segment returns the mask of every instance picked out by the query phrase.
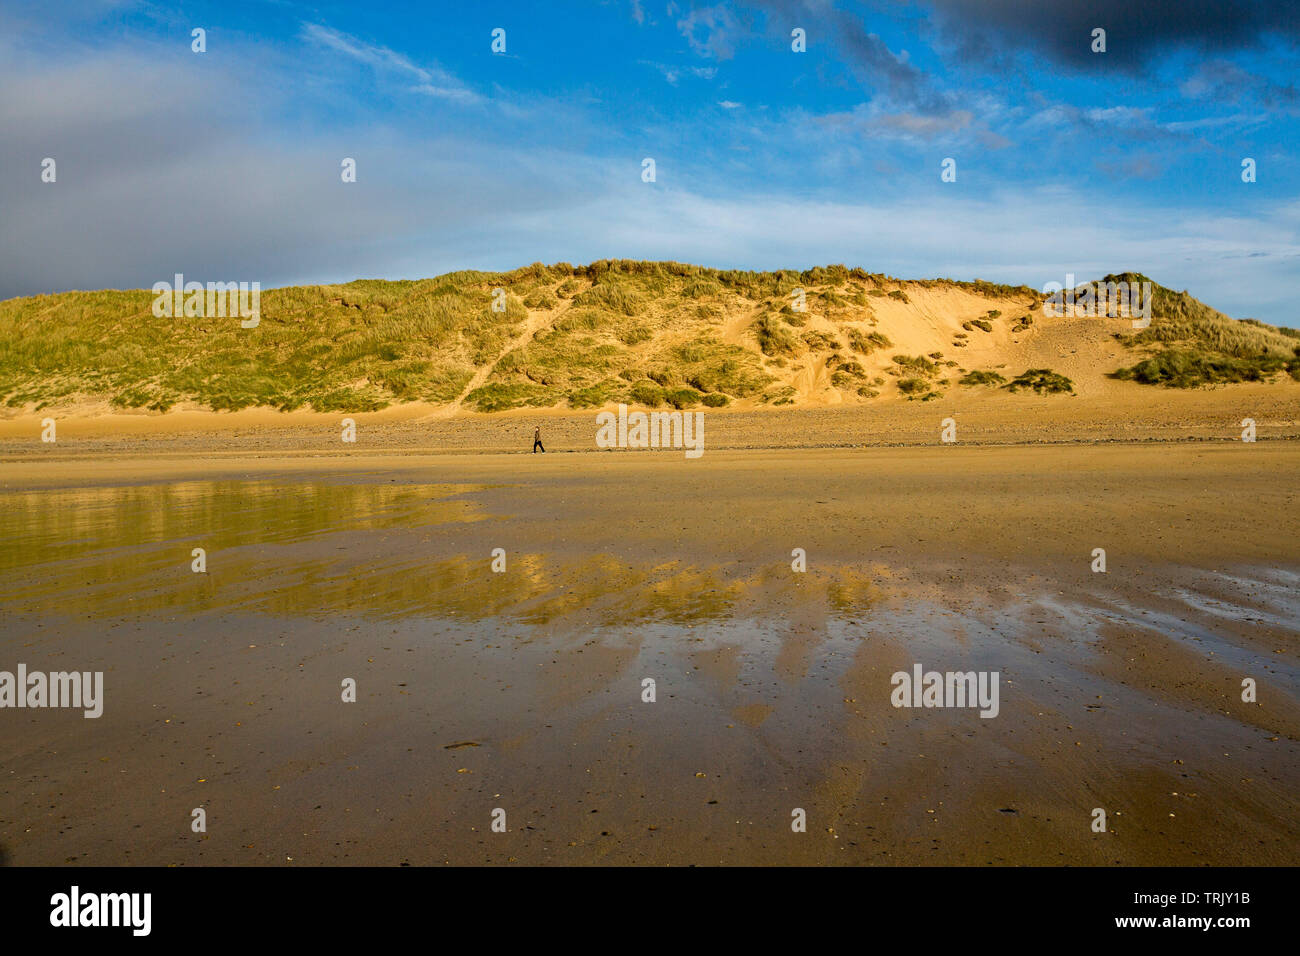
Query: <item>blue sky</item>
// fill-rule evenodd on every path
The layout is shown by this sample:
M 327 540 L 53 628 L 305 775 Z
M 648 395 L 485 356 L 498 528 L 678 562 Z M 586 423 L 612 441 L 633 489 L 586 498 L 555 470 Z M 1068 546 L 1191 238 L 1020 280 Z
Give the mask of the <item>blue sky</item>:
M 717 4 L 632 0 L 536 4 L 59 3 L 0 5 L 0 297 L 77 288 L 147 287 L 180 271 L 193 279 L 283 284 L 422 277 L 461 268 L 508 269 L 537 260 L 583 262 L 601 258 L 673 259 L 721 267 L 796 268 L 838 262 L 907 277 L 982 278 L 1035 286 L 1134 268 L 1235 315 L 1300 326 L 1293 288 L 1300 277 L 1300 91 L 1300 12 L 1290 3 L 960 0 L 872 3 L 787 0 Z M 342 158 L 357 160 L 357 183 L 340 182 Z M 40 182 L 42 158 L 56 158 L 57 182 Z M 206 29 L 206 53 L 191 52 L 191 29 Z M 1093 27 L 1106 29 L 1106 53 L 1091 52 Z M 1242 183 L 1241 160 L 1256 160 L 1257 182 Z M 806 31 L 807 52 L 791 51 L 791 29 Z M 493 28 L 505 29 L 506 53 L 491 52 Z M 956 160 L 956 182 L 940 181 L 943 159 Z M 641 181 L 643 158 L 655 159 L 656 182 Z

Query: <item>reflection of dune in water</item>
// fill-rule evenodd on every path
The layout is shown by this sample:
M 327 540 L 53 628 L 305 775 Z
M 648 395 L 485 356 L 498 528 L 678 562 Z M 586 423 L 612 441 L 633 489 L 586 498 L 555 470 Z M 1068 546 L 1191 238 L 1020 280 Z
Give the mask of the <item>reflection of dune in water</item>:
M 165 611 L 174 613 L 237 610 L 289 616 L 345 613 L 377 618 L 420 616 L 464 620 L 509 617 L 531 626 L 608 625 L 653 621 L 685 623 L 752 615 L 776 605 L 807 605 L 824 614 L 851 614 L 870 606 L 878 597 L 870 576 L 846 567 L 815 567 L 797 574 L 786 563 L 747 569 L 736 566 L 701 567 L 682 561 L 634 563 L 605 554 L 582 557 L 509 553 L 504 573 L 493 573 L 491 548 L 471 556 L 456 535 L 431 536 L 420 531 L 491 520 L 467 494 L 480 486 L 388 485 L 313 481 L 301 483 L 232 480 L 15 493 L 4 497 L 0 534 L 14 544 L 0 560 L 5 583 L 0 599 L 12 611 L 118 616 Z M 191 570 L 192 548 L 206 549 L 206 573 Z
M 472 485 L 414 485 L 224 480 L 16 492 L 0 497 L 0 536 L 9 546 L 0 551 L 1 600 L 27 608 L 74 612 L 171 608 L 198 610 L 225 605 L 217 593 L 230 581 L 238 587 L 252 576 L 280 570 L 237 553 L 243 547 L 302 543 L 345 532 L 374 532 L 482 520 L 476 504 L 459 496 L 480 489 Z M 208 555 L 208 574 L 191 571 L 192 549 L 203 548 Z M 326 562 L 299 562 L 298 572 L 309 574 Z

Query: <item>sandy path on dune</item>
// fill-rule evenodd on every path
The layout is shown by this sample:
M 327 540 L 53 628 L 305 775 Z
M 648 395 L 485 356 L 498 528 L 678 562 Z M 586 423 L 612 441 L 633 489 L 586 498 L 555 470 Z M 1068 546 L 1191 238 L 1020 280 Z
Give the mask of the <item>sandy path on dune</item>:
M 524 323 L 524 331 L 512 340 L 489 362 L 479 368 L 466 386 L 453 402 L 437 408 L 428 416 L 433 419 L 448 419 L 462 413 L 463 403 L 473 391 L 483 385 L 494 369 L 497 362 L 508 353 L 516 349 L 524 347 L 534 337 L 538 331 L 550 325 L 557 314 L 557 310 L 543 310 L 541 311 L 530 311 Z

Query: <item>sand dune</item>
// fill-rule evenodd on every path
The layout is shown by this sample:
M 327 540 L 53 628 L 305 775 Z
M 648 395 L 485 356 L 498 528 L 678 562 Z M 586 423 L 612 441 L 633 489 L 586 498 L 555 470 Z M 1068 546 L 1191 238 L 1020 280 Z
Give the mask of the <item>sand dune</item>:
M 1134 415 L 1165 385 L 1268 384 L 1289 399 L 1300 376 L 1300 332 L 1229 318 L 1191 297 L 1132 274 L 1109 278 L 1149 286 L 1150 327 L 1137 332 L 1133 317 L 1056 309 L 1032 288 L 943 280 L 904 280 L 836 266 L 797 272 L 728 272 L 672 263 L 609 261 L 583 266 L 534 266 L 508 273 L 459 273 L 431 279 L 268 290 L 262 297 L 259 323 L 246 330 L 233 318 L 155 318 L 147 292 L 68 293 L 0 302 L 0 421 L 164 414 L 181 430 L 197 420 L 187 412 L 266 410 L 377 414 L 376 421 L 500 412 L 610 408 L 615 405 L 746 410 L 848 406 L 891 412 L 897 404 L 980 401 L 992 395 L 1052 394 L 1087 402 L 1130 403 Z M 1019 387 L 1019 377 L 1034 372 L 1031 386 Z

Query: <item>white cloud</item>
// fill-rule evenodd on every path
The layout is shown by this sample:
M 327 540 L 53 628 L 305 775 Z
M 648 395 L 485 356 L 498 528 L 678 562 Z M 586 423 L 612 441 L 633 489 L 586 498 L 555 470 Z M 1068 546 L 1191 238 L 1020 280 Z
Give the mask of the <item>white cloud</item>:
M 294 89 L 233 73 L 192 70 L 154 51 L 108 50 L 70 64 L 7 60 L 0 68 L 0 168 L 29 172 L 0 178 L 0 297 L 72 288 L 145 287 L 178 271 L 198 278 L 279 284 L 344 281 L 359 277 L 421 277 L 462 268 L 508 269 L 537 260 L 582 262 L 611 257 L 672 259 L 722 267 L 795 268 L 838 262 L 909 277 L 982 278 L 1041 287 L 1045 282 L 1135 268 L 1235 315 L 1294 323 L 1291 291 L 1300 257 L 1300 204 L 1242 198 L 1230 213 L 1189 213 L 1172 201 L 1118 202 L 1091 216 L 1097 197 L 1082 187 L 1007 187 L 999 191 L 863 201 L 847 192 L 809 200 L 771 185 L 760 165 L 749 179 L 682 163 L 660 163 L 658 184 L 640 182 L 640 154 L 601 156 L 581 148 L 495 141 L 471 124 L 386 125 L 376 121 L 287 133 L 280 118 L 299 103 Z M 444 80 L 397 55 L 331 34 L 331 47 L 417 85 L 422 70 L 434 87 Z M 59 156 L 59 183 L 42 186 L 31 157 Z M 357 157 L 358 183 L 340 183 L 339 159 Z M 560 123 L 564 143 L 583 120 L 577 115 Z M 259 109 L 246 111 L 257 83 Z
M 726 6 L 719 4 L 711 7 L 693 7 L 677 24 L 679 30 L 693 51 L 699 55 L 724 60 L 731 58 L 734 54 L 736 37 L 741 31 L 735 17 Z
M 657 70 L 671 86 L 677 86 L 682 76 L 688 74 L 697 78 L 708 80 L 713 79 L 717 72 L 717 67 L 683 67 L 651 61 L 641 60 L 639 63 Z
M 1093 122 L 1108 123 L 1125 126 L 1138 125 L 1144 125 L 1150 122 L 1151 109 L 1147 107 L 1116 106 L 1107 108 L 1095 108 L 1084 111 L 1084 115 Z
M 1183 121 L 1172 121 L 1161 124 L 1163 128 L 1175 132 L 1187 132 L 1200 129 L 1213 128 L 1236 125 L 1245 126 L 1258 125 L 1268 121 L 1268 117 L 1264 115 L 1235 114 L 1230 116 L 1218 117 L 1209 117 L 1197 120 Z
M 319 24 L 303 23 L 301 31 L 303 38 L 369 66 L 378 73 L 405 77 L 412 85 L 408 87 L 411 92 L 464 102 L 477 102 L 482 98 L 446 71 L 436 66 L 423 67 L 416 64 L 403 54 L 386 47 L 369 44 L 350 35 Z

